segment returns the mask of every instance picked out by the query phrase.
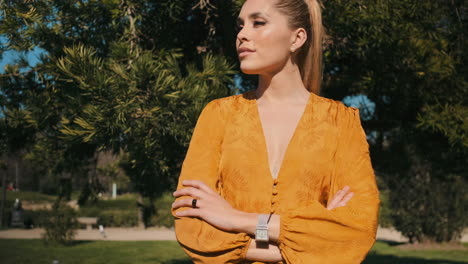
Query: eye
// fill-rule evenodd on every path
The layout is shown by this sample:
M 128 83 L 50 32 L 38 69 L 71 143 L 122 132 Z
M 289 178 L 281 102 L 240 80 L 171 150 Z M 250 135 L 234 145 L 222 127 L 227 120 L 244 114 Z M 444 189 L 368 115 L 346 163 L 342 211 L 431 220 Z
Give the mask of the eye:
M 254 21 L 254 26 L 264 25 L 267 24 L 263 21 Z
M 235 27 L 236 32 L 239 32 L 243 27 L 243 25 L 241 24 L 237 24 Z

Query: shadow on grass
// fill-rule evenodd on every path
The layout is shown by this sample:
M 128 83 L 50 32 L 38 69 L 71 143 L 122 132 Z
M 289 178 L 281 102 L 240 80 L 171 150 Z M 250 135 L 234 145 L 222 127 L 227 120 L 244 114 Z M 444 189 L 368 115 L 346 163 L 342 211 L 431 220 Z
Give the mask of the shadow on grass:
M 466 264 L 467 262 L 454 261 L 444 260 L 432 260 L 424 259 L 413 257 L 398 257 L 390 255 L 382 255 L 376 254 L 374 255 L 369 255 L 362 264 Z M 171 260 L 160 263 L 162 264 L 193 264 L 193 262 L 189 260 L 184 259 L 184 260 L 181 259 L 177 260 Z
M 390 246 L 397 246 L 405 244 L 408 244 L 405 242 L 398 242 L 390 240 L 378 239 L 376 240 L 379 242 L 381 242 L 389 245 Z
M 57 242 L 47 241 L 46 241 L 42 239 L 31 239 L 33 240 L 37 240 L 41 242 L 44 247 L 52 247 L 69 248 L 81 245 L 90 243 L 94 243 L 96 241 L 90 240 L 74 240 L 66 244 L 62 244 Z
M 75 240 L 71 242 L 70 246 L 76 246 L 84 244 L 92 243 L 96 242 L 92 240 Z
M 376 254 L 374 255 L 368 255 L 364 262 L 361 263 L 364 264 L 466 264 L 467 262 L 454 261 L 446 260 L 433 260 L 425 259 L 414 257 L 400 257 L 389 255 L 382 255 Z
M 178 259 L 174 260 L 171 260 L 160 263 L 163 264 L 193 264 L 193 262 L 189 260 L 183 259 L 176 260 Z

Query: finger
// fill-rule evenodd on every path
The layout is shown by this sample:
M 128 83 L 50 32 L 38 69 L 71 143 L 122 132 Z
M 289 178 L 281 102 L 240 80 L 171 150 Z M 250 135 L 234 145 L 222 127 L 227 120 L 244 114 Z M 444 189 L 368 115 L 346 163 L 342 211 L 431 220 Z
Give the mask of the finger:
M 183 183 L 184 186 L 191 186 L 202 190 L 208 193 L 217 193 L 205 183 L 203 181 L 195 180 L 184 180 Z
M 349 186 L 345 186 L 345 187 L 337 192 L 334 196 L 329 204 L 328 203 L 327 209 L 331 210 L 331 209 L 335 208 L 342 199 L 343 197 L 349 189 Z
M 336 196 L 336 194 L 329 203 L 328 202 L 327 209 L 331 210 L 332 209 L 333 209 L 338 202 L 338 200 Z
M 176 216 L 181 217 L 200 217 L 200 210 L 198 209 L 186 209 L 188 210 L 183 210 L 176 212 L 175 213 Z
M 345 206 L 350 199 L 354 196 L 354 193 L 352 192 L 348 193 L 342 200 L 343 201 L 340 201 L 337 207 Z
M 336 193 L 334 197 L 334 200 L 341 201 L 346 194 L 349 190 L 349 186 L 345 186 L 345 187 Z
M 192 207 L 192 204 L 193 198 L 188 198 L 186 199 L 177 200 L 172 204 L 172 208 L 175 209 L 182 207 Z M 197 200 L 196 206 L 198 207 L 196 208 L 200 208 L 201 204 L 201 200 Z
M 206 194 L 202 191 L 196 188 L 191 187 L 187 187 L 187 188 L 180 189 L 173 193 L 174 197 L 187 196 L 191 196 L 191 197 L 199 199 L 204 197 L 205 195 Z

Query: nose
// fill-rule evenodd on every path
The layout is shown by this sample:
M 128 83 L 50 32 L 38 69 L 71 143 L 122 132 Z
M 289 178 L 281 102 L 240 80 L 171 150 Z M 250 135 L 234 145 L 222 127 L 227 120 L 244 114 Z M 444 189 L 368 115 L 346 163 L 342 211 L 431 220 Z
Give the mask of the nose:
M 249 40 L 248 39 L 248 34 L 247 30 L 248 31 L 246 26 L 243 26 L 239 31 L 237 35 L 237 39 L 241 42 Z

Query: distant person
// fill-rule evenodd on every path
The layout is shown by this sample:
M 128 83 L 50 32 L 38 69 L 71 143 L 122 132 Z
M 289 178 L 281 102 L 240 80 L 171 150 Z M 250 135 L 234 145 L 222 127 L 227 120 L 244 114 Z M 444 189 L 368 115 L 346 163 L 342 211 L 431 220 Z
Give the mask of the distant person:
M 240 28 L 235 41 L 243 73 L 259 75 L 257 90 L 210 101 L 205 107 L 199 117 L 182 167 L 172 212 L 175 217 L 175 230 L 178 242 L 195 263 L 255 263 L 334 264 L 359 263 L 364 259 L 375 241 L 380 200 L 365 134 L 360 121 L 359 110 L 320 96 L 322 37 L 321 6 L 317 0 L 247 0 L 240 11 L 238 22 Z
M 11 181 L 7 186 L 7 191 L 14 191 L 15 190 L 14 185 Z

